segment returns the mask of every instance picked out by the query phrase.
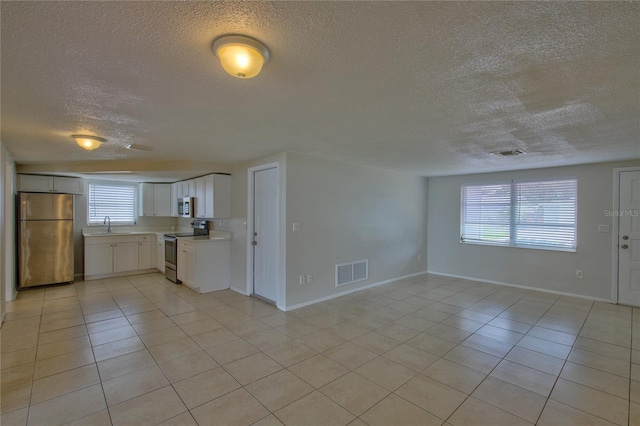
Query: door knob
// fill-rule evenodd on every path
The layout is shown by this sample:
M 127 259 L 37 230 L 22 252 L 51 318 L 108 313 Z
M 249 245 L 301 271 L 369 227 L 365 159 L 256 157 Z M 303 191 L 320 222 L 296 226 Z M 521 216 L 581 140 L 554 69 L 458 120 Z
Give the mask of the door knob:
M 623 240 L 627 240 L 630 238 L 626 235 L 622 237 Z
M 257 241 L 252 241 L 251 245 L 252 244 L 254 246 L 258 245 L 257 244 Z
M 624 244 L 620 246 L 622 247 L 620 248 L 624 249 L 628 249 L 628 245 L 626 244 Z

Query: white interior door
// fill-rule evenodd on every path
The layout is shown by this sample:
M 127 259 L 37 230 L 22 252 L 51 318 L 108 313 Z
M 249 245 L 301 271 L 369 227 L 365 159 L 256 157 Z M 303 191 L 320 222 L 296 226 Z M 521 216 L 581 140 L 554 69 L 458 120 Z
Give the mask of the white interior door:
M 253 204 L 254 208 L 252 233 L 253 255 L 253 290 L 254 294 L 275 303 L 278 301 L 278 173 L 277 168 L 271 168 L 253 172 Z
M 640 306 L 640 171 L 630 171 L 628 172 L 620 172 L 620 181 L 618 223 L 618 273 L 619 303 L 631 305 Z

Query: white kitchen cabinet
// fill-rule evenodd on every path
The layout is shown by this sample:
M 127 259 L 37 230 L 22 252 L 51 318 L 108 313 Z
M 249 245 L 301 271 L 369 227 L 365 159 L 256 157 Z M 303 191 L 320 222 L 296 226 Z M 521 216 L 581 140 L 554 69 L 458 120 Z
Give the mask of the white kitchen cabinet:
M 154 254 L 155 250 L 155 242 L 153 243 L 150 241 L 138 242 L 138 269 L 148 269 L 155 268 L 156 264 L 156 260 Z
M 167 217 L 171 215 L 171 184 L 154 184 L 154 210 L 156 216 L 163 216 Z
M 85 240 L 84 261 L 84 274 L 86 279 L 87 276 L 91 276 L 108 274 L 113 272 L 113 243 L 105 243 L 87 244 Z
M 165 242 L 164 235 L 157 235 L 156 241 L 156 267 L 161 273 L 165 273 Z
M 26 192 L 47 192 L 58 193 L 83 194 L 84 185 L 82 179 L 78 178 L 57 176 L 31 175 L 20 174 L 18 177 L 18 190 Z
M 193 179 L 189 179 L 191 180 L 182 181 L 182 188 L 183 196 L 188 197 L 196 197 L 195 180 Z
M 138 270 L 139 268 L 139 257 L 138 242 L 122 242 L 114 244 L 113 267 L 113 272 L 124 272 Z
M 212 174 L 194 179 L 196 193 L 194 217 L 211 219 L 214 218 L 231 218 L 231 179 L 230 175 Z
M 188 238 L 182 238 L 178 237 L 177 267 L 178 277 L 183 283 L 198 293 L 204 293 L 219 290 L 230 288 L 230 240 L 195 240 Z
M 181 182 L 171 183 L 170 190 L 170 215 L 173 217 L 178 217 L 178 198 L 181 197 Z
M 152 271 L 155 266 L 155 246 L 153 242 L 154 235 L 112 235 L 104 234 L 93 236 L 85 236 L 84 245 L 84 270 L 85 280 L 102 278 L 148 272 Z
M 177 182 L 179 190 L 179 192 L 178 197 L 182 198 L 183 197 L 195 197 L 196 195 L 195 187 L 195 183 L 194 179 L 189 179 L 191 180 L 188 180 Z
M 207 195 L 206 181 L 205 177 L 201 177 L 194 179 L 195 193 L 195 204 L 194 217 L 199 218 L 207 218 L 206 211 L 206 203 Z
M 183 241 L 179 241 L 178 245 L 177 262 L 177 273 L 178 279 L 182 281 L 186 285 L 192 288 L 195 286 L 195 246 L 193 242 Z
M 141 183 L 139 186 L 139 216 L 165 216 L 167 217 L 171 215 L 171 184 L 165 184 Z
M 154 188 L 154 184 L 148 183 L 139 183 L 139 195 L 138 199 L 139 209 L 139 216 L 152 216 L 154 212 L 154 205 L 155 199 Z

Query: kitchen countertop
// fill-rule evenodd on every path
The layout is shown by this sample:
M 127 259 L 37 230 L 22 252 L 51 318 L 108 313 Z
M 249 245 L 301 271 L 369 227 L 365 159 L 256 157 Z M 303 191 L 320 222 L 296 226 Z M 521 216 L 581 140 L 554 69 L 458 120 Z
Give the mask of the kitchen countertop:
M 201 236 L 193 236 L 177 237 L 178 240 L 184 240 L 198 242 L 208 241 L 215 240 L 231 240 L 231 233 L 222 231 L 210 231 L 208 239 Z
M 179 230 L 144 230 L 132 231 L 120 230 L 116 227 L 114 227 L 114 232 L 108 233 L 103 230 L 96 230 L 96 231 L 83 229 L 82 234 L 85 237 L 115 236 L 136 235 L 153 235 L 151 234 L 159 235 L 163 235 L 167 233 L 176 232 L 191 232 L 191 229 Z
M 150 231 L 135 231 L 119 232 L 117 231 L 109 233 L 105 232 L 95 232 L 97 233 L 85 232 L 83 230 L 82 235 L 85 237 L 92 237 L 115 236 L 138 235 L 145 235 L 156 234 L 156 232 Z
M 186 233 L 190 231 L 186 230 L 182 231 L 128 231 L 120 232 L 116 229 L 114 232 L 108 233 L 104 231 L 95 233 L 83 231 L 82 234 L 85 237 L 101 237 L 116 236 L 139 235 L 157 235 L 162 236 L 167 233 L 176 232 L 182 232 Z M 187 236 L 177 237 L 178 239 L 182 239 L 194 241 L 223 240 L 231 240 L 231 232 L 211 230 L 209 234 L 209 238 L 196 237 L 192 236 Z

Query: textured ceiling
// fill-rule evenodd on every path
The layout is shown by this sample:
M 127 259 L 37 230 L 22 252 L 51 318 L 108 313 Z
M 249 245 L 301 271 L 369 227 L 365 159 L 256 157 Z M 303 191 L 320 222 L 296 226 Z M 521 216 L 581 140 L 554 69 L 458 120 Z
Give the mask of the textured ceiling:
M 236 163 L 285 150 L 348 162 L 428 176 L 526 168 L 640 158 L 640 4 L 624 2 L 58 2 L 1 1 L 1 139 L 18 163 L 117 160 L 157 161 L 170 160 Z M 211 51 L 211 40 L 226 33 L 241 33 L 261 40 L 271 50 L 271 59 L 258 77 L 241 81 L 225 74 Z M 105 137 L 110 141 L 93 153 L 81 150 L 68 135 L 86 132 Z M 522 149 L 530 154 L 508 158 L 495 158 L 487 152 Z M 128 143 L 149 145 L 154 151 L 128 151 L 123 146 Z

